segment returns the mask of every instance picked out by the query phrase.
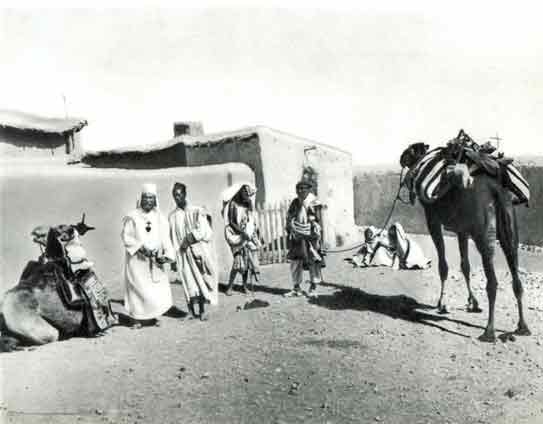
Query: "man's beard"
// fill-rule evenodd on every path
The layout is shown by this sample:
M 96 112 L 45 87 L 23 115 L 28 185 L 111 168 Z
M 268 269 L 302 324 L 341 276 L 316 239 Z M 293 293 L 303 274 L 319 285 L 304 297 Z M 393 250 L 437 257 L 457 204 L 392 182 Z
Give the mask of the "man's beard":
M 156 208 L 156 202 L 154 202 L 150 204 L 142 204 L 141 207 L 142 210 L 147 213 L 151 211 Z

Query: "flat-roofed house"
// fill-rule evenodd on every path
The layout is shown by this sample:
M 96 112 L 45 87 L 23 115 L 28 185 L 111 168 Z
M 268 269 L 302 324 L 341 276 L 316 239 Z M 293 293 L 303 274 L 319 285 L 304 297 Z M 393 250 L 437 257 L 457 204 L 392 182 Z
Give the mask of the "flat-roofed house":
M 26 157 L 30 158 L 37 157 L 57 157 L 65 158 L 69 161 L 77 161 L 81 154 L 81 142 L 79 133 L 87 124 L 87 120 L 68 117 L 64 118 L 40 116 L 13 110 L 0 110 L 0 156 L 4 158 Z
M 318 198 L 326 205 L 327 220 L 329 225 L 327 232 L 327 238 L 330 244 L 340 244 L 354 234 L 352 154 L 348 152 L 331 146 L 263 126 L 256 126 L 233 131 L 205 134 L 199 122 L 176 122 L 174 126 L 174 137 L 166 141 L 140 147 L 130 147 L 98 152 L 87 151 L 81 161 L 95 167 L 108 167 L 134 169 L 155 169 L 169 167 L 185 167 L 214 165 L 228 163 L 244 163 L 254 172 L 257 189 L 257 204 L 274 205 L 295 197 L 295 185 L 306 173 L 315 183 Z

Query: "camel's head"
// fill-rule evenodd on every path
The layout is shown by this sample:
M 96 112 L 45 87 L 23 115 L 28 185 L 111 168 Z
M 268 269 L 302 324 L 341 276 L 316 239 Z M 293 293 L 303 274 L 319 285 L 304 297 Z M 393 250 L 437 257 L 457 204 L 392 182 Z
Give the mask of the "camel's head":
M 45 247 L 48 245 L 50 237 L 56 239 L 60 242 L 65 243 L 73 239 L 74 236 L 75 226 L 62 224 L 57 226 L 45 226 L 43 225 L 35 227 L 31 233 L 32 238 L 33 236 L 33 241 Z
M 31 234 L 35 242 L 45 247 L 46 256 L 51 257 L 64 257 L 64 246 L 71 241 L 78 235 L 82 235 L 95 228 L 85 224 L 85 214 L 83 214 L 82 219 L 79 223 L 73 225 L 69 224 L 62 224 L 50 227 L 46 226 L 39 226 L 34 229 Z
M 419 160 L 421 158 L 426 154 L 429 148 L 429 145 L 421 142 L 417 142 L 419 143 L 414 143 L 408 146 L 402 153 L 400 159 L 400 165 L 403 167 L 412 168 Z
M 34 228 L 31 233 L 32 238 L 37 243 L 46 246 L 48 237 L 51 230 L 53 230 L 52 236 L 63 242 L 67 242 L 73 239 L 76 230 L 81 237 L 89 231 L 95 229 L 95 227 L 89 226 L 85 223 L 85 213 L 83 213 L 81 221 L 76 224 L 69 225 L 65 224 L 61 224 L 56 226 L 51 226 L 41 225 Z
M 47 239 L 50 228 L 49 226 L 41 225 L 36 227 L 32 230 L 31 235 L 33 239 L 33 241 L 45 247 L 47 243 Z

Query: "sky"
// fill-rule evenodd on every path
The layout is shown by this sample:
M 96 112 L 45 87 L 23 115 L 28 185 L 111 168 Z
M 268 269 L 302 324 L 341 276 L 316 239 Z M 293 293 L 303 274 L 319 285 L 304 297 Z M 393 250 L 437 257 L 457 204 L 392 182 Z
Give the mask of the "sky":
M 117 1 L 84 3 L 54 3 L 46 10 L 20 0 L 12 5 L 17 9 L 0 9 L 0 109 L 13 109 L 48 116 L 77 116 L 88 120 L 89 124 L 82 132 L 83 147 L 92 151 L 167 141 L 173 136 L 173 121 L 200 120 L 208 133 L 263 125 L 351 151 L 355 164 L 396 163 L 402 150 L 411 142 L 423 141 L 434 147 L 447 142 L 462 128 L 480 142 L 497 135 L 502 139 L 500 147 L 509 155 L 543 154 L 543 26 L 540 21 L 542 7 L 516 1 L 514 7 L 484 2 L 416 2 L 375 2 L 324 2 L 268 1 L 255 8 L 248 2 L 223 2 L 202 0 L 180 7 L 173 2 L 142 2 L 129 9 Z M 80 4 L 73 10 L 65 7 Z

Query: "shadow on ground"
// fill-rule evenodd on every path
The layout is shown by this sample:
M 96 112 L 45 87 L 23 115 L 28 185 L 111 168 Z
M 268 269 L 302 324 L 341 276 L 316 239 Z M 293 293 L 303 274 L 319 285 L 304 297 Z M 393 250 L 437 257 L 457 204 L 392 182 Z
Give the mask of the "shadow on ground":
M 344 310 L 349 309 L 361 311 L 370 311 L 388 316 L 395 319 L 403 319 L 403 320 L 433 327 L 445 332 L 468 338 L 472 336 L 458 332 L 437 323 L 440 322 L 457 324 L 472 328 L 484 329 L 484 327 L 461 320 L 449 318 L 445 315 L 437 315 L 424 311 L 435 310 L 434 306 L 420 303 L 411 297 L 403 295 L 395 295 L 391 296 L 372 294 L 356 288 L 344 286 L 332 283 L 323 283 L 322 286 L 330 287 L 339 289 L 331 294 L 322 294 L 316 297 L 308 299 L 310 303 L 333 310 Z
M 269 294 L 274 295 L 283 295 L 291 290 L 289 289 L 284 289 L 276 287 L 267 286 L 259 284 L 252 284 L 248 285 L 248 289 L 252 292 L 256 292 Z M 242 287 L 241 284 L 234 284 L 233 289 L 234 291 L 241 292 Z M 227 285 L 220 283 L 219 286 L 219 291 L 225 293 Z
M 113 310 L 117 314 L 120 326 L 131 327 L 134 323 L 134 319 L 127 315 L 125 310 L 118 307 L 114 307 Z M 176 306 L 172 306 L 168 311 L 162 315 L 171 318 L 182 319 L 186 318 L 189 314 Z M 122 306 L 125 302 L 121 299 L 110 299 L 110 303 Z M 147 321 L 155 321 L 153 320 L 144 320 Z

